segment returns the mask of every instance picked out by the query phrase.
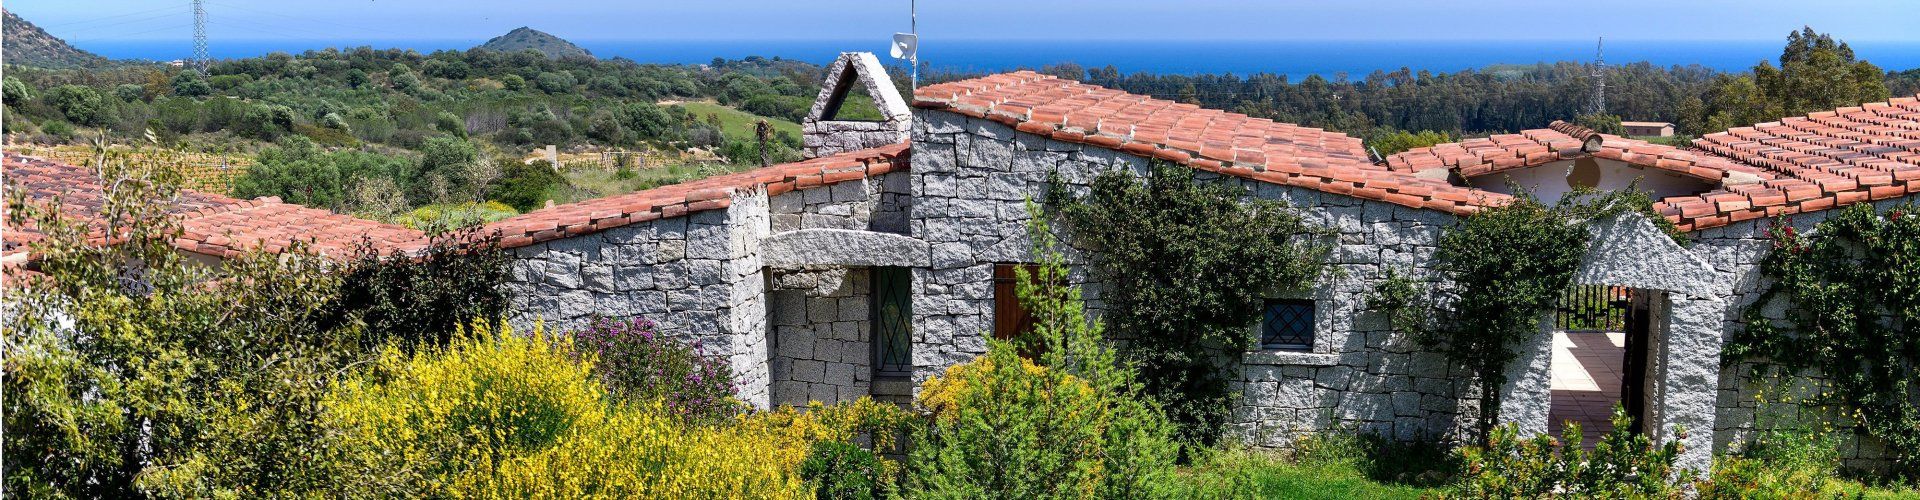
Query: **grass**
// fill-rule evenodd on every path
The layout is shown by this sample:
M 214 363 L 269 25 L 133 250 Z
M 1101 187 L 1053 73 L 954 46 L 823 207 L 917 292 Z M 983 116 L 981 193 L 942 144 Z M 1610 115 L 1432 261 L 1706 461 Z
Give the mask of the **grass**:
M 1382 482 L 1371 478 L 1357 464 L 1334 461 L 1292 460 L 1272 451 L 1224 451 L 1205 460 L 1204 464 L 1182 470 L 1180 490 L 1175 496 L 1186 498 L 1384 499 L 1413 499 L 1436 496 L 1441 492 L 1436 489 Z
M 567 185 L 558 187 L 548 196 L 556 205 L 615 195 L 714 176 L 743 171 L 757 167 L 753 164 L 695 163 L 669 165 L 648 169 L 630 170 L 624 175 L 618 171 L 593 168 L 569 169 L 563 172 Z
M 1398 443 L 1374 435 L 1349 432 L 1327 432 L 1303 438 L 1290 452 L 1232 448 L 1215 451 L 1197 458 L 1195 465 L 1182 468 L 1178 496 L 1186 498 L 1409 499 L 1439 496 L 1450 481 L 1457 477 L 1457 462 L 1444 444 L 1430 442 Z
M 801 129 L 799 124 L 781 119 L 764 117 L 742 111 L 710 101 L 689 101 L 678 104 L 703 121 L 711 114 L 720 116 L 722 134 L 732 139 L 750 141 L 755 139 L 755 124 L 757 120 L 766 119 L 774 128 L 775 132 L 787 132 L 796 137 L 801 137 Z

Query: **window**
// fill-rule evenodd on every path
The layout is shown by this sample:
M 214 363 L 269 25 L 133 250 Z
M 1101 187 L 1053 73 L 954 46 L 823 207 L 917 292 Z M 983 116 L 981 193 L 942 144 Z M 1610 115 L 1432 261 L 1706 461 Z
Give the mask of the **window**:
M 993 312 L 994 322 L 993 334 L 995 339 L 1006 340 L 1011 339 L 1022 333 L 1031 330 L 1034 321 L 1029 312 L 1022 306 L 1017 295 L 1017 286 L 1018 281 L 1015 269 L 1024 267 L 1031 276 L 1038 271 L 1038 266 L 1033 264 L 995 264 L 993 280 L 994 306 Z
M 1309 350 L 1313 344 L 1315 332 L 1315 304 L 1312 300 L 1292 299 L 1271 299 L 1266 302 L 1260 326 L 1262 347 L 1272 349 Z
M 911 293 L 911 274 L 909 269 L 904 267 L 876 267 L 871 269 L 872 287 L 870 312 L 872 316 L 872 344 L 873 366 L 876 377 L 897 377 L 910 376 L 912 368 L 911 343 L 912 300 Z

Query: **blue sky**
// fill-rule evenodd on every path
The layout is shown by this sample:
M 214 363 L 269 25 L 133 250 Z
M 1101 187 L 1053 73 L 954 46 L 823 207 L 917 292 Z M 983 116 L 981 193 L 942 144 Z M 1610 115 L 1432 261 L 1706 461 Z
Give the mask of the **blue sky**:
M 1141 1 L 1137 0 L 921 0 L 920 30 L 924 38 L 1055 40 L 1119 39 L 1458 40 L 1588 40 L 1600 35 L 1617 40 L 1779 40 L 1804 23 L 1851 41 L 1920 41 L 1920 2 L 1901 0 L 1736 1 L 1614 0 L 1597 2 L 1496 0 L 1471 2 L 1394 0 L 1333 2 L 1226 0 Z M 676 0 L 672 1 L 378 0 L 208 0 L 210 38 L 241 40 L 282 39 L 319 40 L 484 39 L 523 25 L 577 40 L 726 39 L 866 39 L 908 29 L 908 3 L 904 0 Z M 6 8 L 71 41 L 177 40 L 191 35 L 189 2 L 182 0 L 9 0 Z

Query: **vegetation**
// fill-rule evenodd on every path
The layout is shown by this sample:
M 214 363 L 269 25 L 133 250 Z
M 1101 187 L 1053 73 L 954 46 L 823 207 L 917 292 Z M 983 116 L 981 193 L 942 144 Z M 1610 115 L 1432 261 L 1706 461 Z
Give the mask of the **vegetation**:
M 1559 438 L 1543 435 L 1524 440 L 1511 424 L 1494 429 L 1484 445 L 1461 448 L 1460 457 L 1467 475 L 1456 487 L 1456 493 L 1464 498 L 1544 498 L 1553 496 L 1615 498 L 1659 498 L 1680 496 L 1676 486 L 1690 481 L 1688 471 L 1673 466 L 1681 448 L 1677 440 L 1669 440 L 1663 445 L 1655 445 L 1648 436 L 1631 431 L 1631 419 L 1617 406 L 1612 419 L 1613 428 L 1590 451 L 1583 449 L 1580 425 L 1570 423 Z
M 1088 321 L 1078 289 L 1065 284 L 1067 265 L 1037 204 L 1028 203 L 1033 218 L 1029 230 L 1040 265 L 1036 273 L 1018 272 L 1016 290 L 1021 302 L 1035 319 L 1029 335 L 1038 351 L 1037 361 L 1021 358 L 1019 344 L 990 339 L 987 354 L 925 382 L 915 403 L 932 414 L 913 436 L 907 489 L 910 496 L 957 498 L 1049 498 L 1070 497 L 1133 498 L 1163 495 L 1168 486 L 1177 449 L 1171 424 L 1150 399 L 1143 397 L 1133 369 L 1121 361 L 1104 337 L 1100 321 Z
M 1300 293 L 1311 288 L 1328 247 L 1314 237 L 1325 232 L 1309 227 L 1282 203 L 1257 200 L 1243 202 L 1246 192 L 1229 184 L 1196 181 L 1193 169 L 1156 163 L 1148 178 L 1137 181 L 1131 173 L 1113 172 L 1098 177 L 1085 197 L 1072 197 L 1056 178 L 1049 198 L 1057 203 L 1077 242 L 1091 249 L 1096 277 L 1108 285 L 1102 297 L 1110 307 L 1104 317 L 1117 338 L 1127 339 L 1126 358 L 1137 365 L 1147 393 L 1155 397 L 1180 426 L 1182 439 L 1202 445 L 1214 443 L 1232 403 L 1227 376 L 1218 366 L 1221 358 L 1258 347 L 1253 325 L 1260 317 L 1266 299 L 1277 293 Z
M 1573 276 L 1589 242 L 1585 223 L 1634 210 L 1647 211 L 1647 197 L 1631 188 L 1618 192 L 1598 193 L 1588 190 L 1575 191 L 1548 207 L 1520 189 L 1512 203 L 1463 217 L 1442 235 L 1437 255 L 1441 277 L 1453 287 L 1443 295 L 1439 290 L 1419 288 L 1415 278 L 1389 269 L 1386 278 L 1378 283 L 1369 299 L 1370 306 L 1387 313 L 1391 326 L 1468 371 L 1478 388 L 1479 400 L 1476 433 L 1485 444 L 1492 438 L 1508 364 L 1517 358 L 1520 343 L 1539 334 L 1541 316 L 1572 284 Z
M 1778 367 L 1791 378 L 1820 377 L 1822 391 L 1801 403 L 1829 411 L 1830 422 L 1855 427 L 1886 444 L 1898 474 L 1912 480 L 1920 477 L 1920 394 L 1914 384 L 1920 377 L 1920 290 L 1920 216 L 1910 202 L 1878 214 L 1869 203 L 1845 207 L 1815 227 L 1811 235 L 1798 233 L 1790 223 L 1778 223 L 1769 230 L 1775 246 L 1760 267 L 1772 284 L 1746 312 L 1746 329 L 1734 337 L 1725 354 L 1728 361 L 1756 361 Z
M 177 175 L 166 170 L 128 168 L 125 162 L 105 161 L 100 172 L 113 188 L 103 196 L 98 227 L 72 221 L 50 205 L 29 204 L 17 190 L 9 200 L 10 228 L 32 221 L 48 238 L 34 246 L 44 277 L 10 291 L 5 319 L 5 483 L 9 492 L 38 497 L 129 497 L 140 491 L 192 493 L 216 488 L 237 493 L 308 487 L 324 477 L 309 459 L 323 451 L 317 405 L 334 373 L 360 359 L 364 348 L 357 322 L 326 321 L 341 312 L 341 278 L 321 271 L 323 262 L 308 258 L 249 254 L 215 268 L 194 264 L 170 245 L 180 230 L 157 201 L 177 194 Z M 88 236 L 95 227 L 125 236 L 121 245 L 91 245 Z
M 582 355 L 595 358 L 594 371 L 613 398 L 641 404 L 657 404 L 668 414 L 696 422 L 711 422 L 730 418 L 742 410 L 740 403 L 734 397 L 736 390 L 731 369 L 724 359 L 703 356 L 699 342 L 689 346 L 656 333 L 652 322 L 644 319 L 621 321 L 597 319 L 587 328 L 574 333 L 575 347 Z

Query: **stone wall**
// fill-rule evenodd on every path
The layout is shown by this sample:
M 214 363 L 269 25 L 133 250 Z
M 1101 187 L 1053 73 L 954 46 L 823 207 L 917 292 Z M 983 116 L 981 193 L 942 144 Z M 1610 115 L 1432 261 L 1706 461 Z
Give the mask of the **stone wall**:
M 758 247 L 769 229 L 768 204 L 764 190 L 735 195 L 727 209 L 703 211 L 554 240 L 516 249 L 507 288 L 513 299 L 509 318 L 522 329 L 541 323 L 550 331 L 567 331 L 584 326 L 595 316 L 617 318 L 646 317 L 657 322 L 662 333 L 691 341 L 700 340 L 707 354 L 725 356 L 731 361 L 743 400 L 762 408 L 768 404 L 765 283 Z
M 1285 444 L 1300 431 L 1350 425 L 1405 438 L 1442 435 L 1455 429 L 1463 406 L 1455 380 L 1438 355 L 1419 352 L 1409 338 L 1390 332 L 1381 314 L 1365 311 L 1363 298 L 1390 268 L 1428 277 L 1440 231 L 1454 220 L 1450 215 L 1309 190 L 1202 174 L 1212 181 L 1235 183 L 1254 197 L 1289 202 L 1312 223 L 1337 230 L 1330 274 L 1312 289 L 1275 297 L 1316 299 L 1316 342 L 1308 351 L 1263 350 L 1246 353 L 1228 368 L 1238 373 L 1233 389 L 1245 396 L 1232 418 L 1233 431 L 1260 444 Z M 992 264 L 1031 261 L 1025 200 L 1043 198 L 1050 172 L 1082 193 L 1098 174 L 1114 170 L 1144 175 L 1149 163 L 1141 157 L 1019 133 L 1001 124 L 940 111 L 915 110 L 912 234 L 930 244 L 930 267 L 915 270 L 915 369 L 917 380 L 982 353 L 993 324 Z M 1068 280 L 1081 285 L 1095 315 L 1103 308 L 1099 284 L 1087 280 L 1081 250 L 1066 248 L 1073 269 Z
M 911 206 L 909 176 L 907 172 L 891 172 L 880 176 L 852 180 L 817 188 L 792 191 L 771 197 L 772 232 L 776 233 L 804 229 L 832 229 L 867 230 L 902 234 L 906 233 L 908 212 Z
M 871 360 L 870 274 L 866 268 L 826 267 L 822 268 L 772 270 L 772 285 L 768 292 L 770 312 L 769 333 L 771 340 L 771 400 L 773 404 L 804 405 L 811 401 L 830 403 L 854 400 L 870 394 L 872 374 Z
M 1790 381 L 1775 374 L 1762 373 L 1751 360 L 1736 360 L 1735 365 L 1719 371 L 1714 425 L 1716 451 L 1725 451 L 1750 441 L 1763 429 L 1800 427 L 1796 422 L 1837 417 L 1822 410 L 1806 408 L 1782 400 L 1789 395 L 1798 401 L 1816 392 L 1822 383 L 1818 374 L 1805 374 Z M 1746 328 L 1744 314 L 1771 283 L 1759 267 L 1774 243 L 1767 233 L 1776 219 L 1757 219 L 1694 232 L 1693 251 L 1711 264 L 1727 295 L 1720 327 L 1727 339 Z M 1879 443 L 1848 435 L 1841 435 L 1841 459 L 1851 467 L 1875 468 L 1885 465 L 1885 455 Z M 1825 211 L 1796 215 L 1787 220 L 1799 234 L 1811 235 L 1819 223 L 1838 213 L 1839 208 Z M 1883 212 L 1895 206 L 1920 200 L 1920 196 L 1910 196 L 1874 202 L 1876 210 Z M 1783 320 L 1786 312 L 1780 303 L 1762 310 L 1763 317 L 1776 321 Z M 1763 390 L 1770 401 L 1762 405 L 1759 399 Z

